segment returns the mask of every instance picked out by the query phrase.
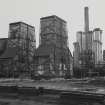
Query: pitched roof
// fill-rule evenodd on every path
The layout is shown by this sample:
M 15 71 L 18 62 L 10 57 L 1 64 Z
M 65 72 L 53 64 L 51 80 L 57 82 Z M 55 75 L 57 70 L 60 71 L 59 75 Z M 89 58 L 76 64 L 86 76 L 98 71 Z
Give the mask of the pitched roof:
M 35 56 L 49 56 L 53 51 L 54 46 L 52 45 L 40 45 L 35 51 Z
M 4 53 L 7 46 L 7 38 L 0 38 L 0 55 L 2 55 Z
M 72 55 L 69 49 L 69 48 L 65 50 L 66 49 L 63 50 L 54 46 L 53 44 L 48 44 L 50 45 L 46 44 L 42 44 L 44 45 L 41 45 L 36 49 L 34 54 L 36 55 L 34 55 L 35 57 L 40 56 L 48 56 L 52 53 L 54 53 L 54 48 L 55 50 L 55 54 L 59 57 L 61 57 L 61 54 L 63 54 L 63 56 L 68 54 L 68 52 L 70 56 L 72 59 Z
M 10 58 L 15 56 L 17 51 L 17 47 L 9 47 L 8 44 L 9 39 L 7 40 L 5 41 L 7 41 L 5 49 L 2 50 L 4 50 L 2 54 L 0 54 L 0 59 Z
M 7 48 L 4 53 L 0 56 L 0 59 L 11 58 L 15 56 L 17 51 L 17 48 L 15 47 L 11 48 Z

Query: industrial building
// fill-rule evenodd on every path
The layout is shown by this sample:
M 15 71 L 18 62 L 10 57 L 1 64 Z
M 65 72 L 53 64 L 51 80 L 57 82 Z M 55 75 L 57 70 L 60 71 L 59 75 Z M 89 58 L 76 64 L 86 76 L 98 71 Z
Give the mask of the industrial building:
M 36 47 L 35 30 L 35 28 L 34 27 L 27 24 L 23 22 L 16 22 L 14 23 L 10 23 L 9 26 L 9 33 L 8 38 L 6 38 L 0 39 L 0 47 L 1 45 L 0 50 L 1 54 L 0 55 L 0 63 L 1 61 L 0 66 L 2 71 L 3 69 L 3 72 L 6 72 L 5 75 L 5 76 L 9 77 L 8 76 L 19 76 L 25 74 L 30 74 L 31 76 L 31 71 L 33 71 L 33 60 L 34 54 Z M 7 75 L 6 74 L 7 72 Z
M 35 28 L 34 27 L 27 24 L 23 22 L 19 22 L 11 23 L 9 25 L 9 33 L 8 38 L 6 38 L 0 39 L 0 66 L 1 70 L 0 72 L 0 76 L 13 77 L 38 75 L 51 76 L 58 77 L 67 76 L 65 75 L 69 76 L 73 74 L 72 67 L 72 65 L 73 61 L 71 53 L 68 46 L 68 41 L 67 22 L 62 19 L 54 15 L 52 16 L 40 18 L 40 41 L 39 46 L 36 50 Z
M 16 58 L 17 48 L 15 47 L 10 47 L 9 45 L 10 39 L 6 38 L 1 38 L 0 41 L 0 77 L 13 77 L 17 75 L 17 70 L 15 64 L 16 66 L 16 60 L 17 62 Z
M 76 34 L 76 39 L 79 44 L 80 49 L 79 47 L 81 53 L 83 51 L 86 49 L 86 43 L 85 45 L 86 41 L 86 40 L 84 32 L 80 31 L 79 30 Z
M 103 60 L 102 51 L 102 30 L 99 28 L 97 28 L 93 30 L 93 42 L 92 47 L 94 48 L 92 48 L 95 53 L 95 65 L 100 64 L 101 64 Z
M 89 16 L 88 7 L 85 7 L 84 10 L 84 32 L 80 31 L 77 32 L 76 38 L 77 38 L 75 43 L 78 43 L 78 46 L 74 45 L 74 63 L 75 61 L 76 60 L 77 64 L 75 62 L 74 64 L 74 68 L 79 64 L 81 67 L 81 69 L 84 65 L 86 65 L 84 66 L 89 68 L 90 65 L 94 65 L 94 67 L 96 67 L 101 64 L 102 64 L 103 60 L 102 51 L 102 30 L 100 28 L 96 28 L 93 30 L 89 30 Z M 78 54 L 79 57 L 77 61 L 76 58 Z M 78 49 L 79 53 L 77 51 Z
M 80 50 L 81 50 L 78 42 L 73 43 L 74 45 L 74 52 L 76 53 L 73 53 L 73 58 L 74 56 L 73 61 L 73 66 L 75 66 L 75 68 L 80 68 L 80 64 L 79 60 L 80 56 Z
M 14 23 L 11 23 L 9 26 L 9 39 L 11 39 L 10 43 L 11 47 L 12 47 L 16 45 L 18 51 L 16 57 L 17 55 L 18 64 L 19 62 L 17 69 L 18 69 L 22 72 L 24 73 L 27 72 L 27 74 L 31 73 L 31 72 L 33 69 L 31 65 L 33 62 L 33 58 L 36 47 L 35 31 L 35 30 L 34 26 L 31 26 L 23 22 L 18 22 Z
M 53 15 L 53 16 L 44 17 L 40 19 L 40 43 L 38 48 L 36 49 L 35 54 L 35 70 L 36 68 L 35 72 L 37 72 L 34 74 L 38 74 L 48 75 L 46 76 L 51 75 L 59 77 L 60 76 L 70 75 L 70 74 L 72 70 L 72 56 L 68 46 L 68 38 L 67 25 L 66 21 L 65 21 L 57 16 Z

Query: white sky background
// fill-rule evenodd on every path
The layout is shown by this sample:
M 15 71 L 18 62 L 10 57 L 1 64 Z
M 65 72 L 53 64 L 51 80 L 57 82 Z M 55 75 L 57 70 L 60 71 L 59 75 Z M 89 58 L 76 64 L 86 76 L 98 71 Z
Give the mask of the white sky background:
M 43 17 L 51 15 L 56 15 L 67 21 L 68 28 L 69 44 L 69 46 L 72 53 L 73 49 L 73 42 L 77 41 L 76 40 L 76 32 L 79 31 L 84 31 L 84 7 L 87 6 L 89 7 L 89 13 L 90 25 L 90 29 L 92 29 L 100 27 L 103 31 L 103 49 L 105 49 L 105 28 L 105 0 L 0 0 L 0 38 L 7 37 L 8 37 L 8 33 L 9 23 L 13 22 L 22 21 L 34 26 L 35 26 L 35 30 L 37 46 L 38 46 L 39 34 L 40 25 L 39 27 L 40 22 L 40 18 Z

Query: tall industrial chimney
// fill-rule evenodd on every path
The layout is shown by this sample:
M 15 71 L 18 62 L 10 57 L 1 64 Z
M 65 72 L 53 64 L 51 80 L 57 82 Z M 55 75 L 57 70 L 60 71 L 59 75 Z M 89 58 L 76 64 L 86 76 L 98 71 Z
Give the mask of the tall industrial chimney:
M 88 32 L 89 30 L 89 18 L 88 7 L 85 7 L 85 12 L 84 10 L 85 14 L 84 12 L 85 17 L 84 15 L 85 19 L 84 21 L 86 22 L 84 22 L 85 24 L 85 32 Z

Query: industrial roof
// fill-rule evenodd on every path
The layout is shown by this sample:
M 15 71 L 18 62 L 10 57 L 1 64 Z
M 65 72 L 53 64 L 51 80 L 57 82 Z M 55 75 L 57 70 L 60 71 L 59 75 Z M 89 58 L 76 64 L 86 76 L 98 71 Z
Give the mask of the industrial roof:
M 53 50 L 54 46 L 52 45 L 40 45 L 35 51 L 35 56 L 46 56 L 50 55 Z
M 67 50 L 64 50 L 62 51 L 62 49 L 58 48 L 56 46 L 52 44 L 43 44 L 43 45 L 41 45 L 35 50 L 35 55 L 34 55 L 35 57 L 44 57 L 44 56 L 49 56 L 50 54 L 54 54 L 54 52 L 55 52 L 55 55 L 57 54 L 58 57 L 61 57 L 61 54 L 65 55 Z M 70 50 L 68 48 L 69 53 L 72 60 L 72 56 Z M 55 50 L 55 51 L 54 51 Z
M 24 24 L 30 27 L 35 28 L 35 27 L 24 22 L 20 21 L 18 22 L 11 23 L 8 25 L 15 25 L 20 24 Z
M 2 52 L 4 53 L 0 54 L 0 59 L 4 59 L 14 57 L 15 56 L 17 51 L 17 47 L 9 47 L 8 45 L 8 41 L 10 41 L 6 39 L 7 43 L 5 44 L 7 44 L 5 48 L 5 51 L 3 48 L 4 51 Z
M 65 23 L 67 22 L 63 19 L 55 15 L 51 15 L 53 16 L 49 16 L 40 18 L 40 20 L 52 18 L 56 18 L 64 22 Z
M 7 48 L 4 53 L 0 56 L 0 59 L 11 58 L 15 56 L 17 51 L 16 52 L 16 47 L 14 48 L 15 47 L 11 48 Z

